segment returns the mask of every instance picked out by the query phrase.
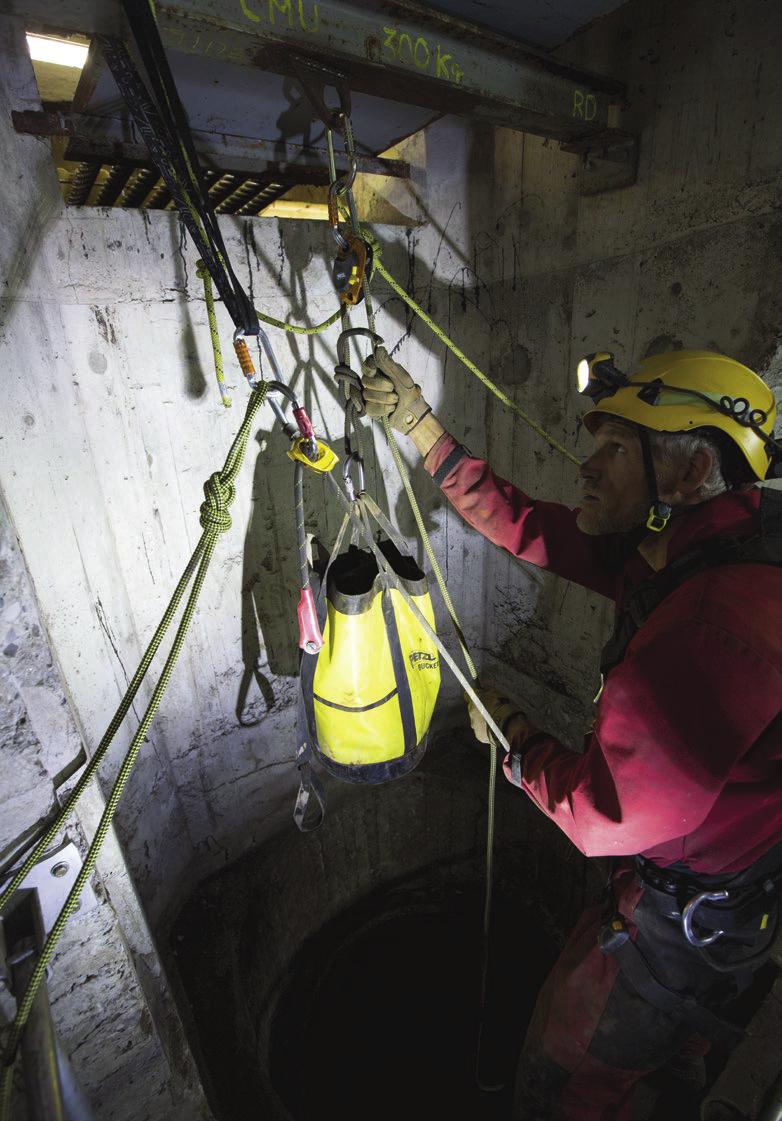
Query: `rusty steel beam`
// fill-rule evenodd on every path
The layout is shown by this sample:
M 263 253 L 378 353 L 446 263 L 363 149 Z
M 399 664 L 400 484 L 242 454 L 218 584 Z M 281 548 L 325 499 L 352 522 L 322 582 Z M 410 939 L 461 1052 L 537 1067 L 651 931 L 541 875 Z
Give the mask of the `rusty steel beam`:
M 134 170 L 132 166 L 124 164 L 119 164 L 112 167 L 96 198 L 95 205 L 100 206 L 113 206 L 126 186 Z
M 576 69 L 540 51 L 408 0 L 238 0 L 229 6 L 222 0 L 158 0 L 156 11 L 164 46 L 190 54 L 294 76 L 301 61 L 341 72 L 351 89 L 569 142 L 595 132 L 603 133 L 614 125 L 612 107 L 624 102 L 624 87 L 615 80 Z M 116 0 L 62 0 L 54 7 L 49 0 L 5 0 L 13 11 L 44 28 L 128 36 Z
M 96 180 L 102 164 L 97 161 L 81 162 L 73 174 L 69 183 L 66 197 L 67 205 L 80 206 L 85 205 Z
M 258 215 L 264 208 L 284 194 L 288 188 L 283 184 L 268 181 L 262 188 L 235 211 L 236 215 L 242 217 L 253 217 Z
M 121 202 L 122 207 L 133 208 L 140 207 L 155 185 L 160 179 L 159 171 L 155 168 L 140 168 L 135 171 L 122 195 Z

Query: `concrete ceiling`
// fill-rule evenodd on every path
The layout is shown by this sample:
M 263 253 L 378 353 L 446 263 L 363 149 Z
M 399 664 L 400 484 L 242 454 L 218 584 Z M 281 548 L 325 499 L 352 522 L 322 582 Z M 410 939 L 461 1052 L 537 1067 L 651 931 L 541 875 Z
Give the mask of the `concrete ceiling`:
M 440 0 L 425 6 L 444 12 L 534 46 L 552 48 L 562 43 L 574 33 L 596 18 L 620 7 L 625 0 Z

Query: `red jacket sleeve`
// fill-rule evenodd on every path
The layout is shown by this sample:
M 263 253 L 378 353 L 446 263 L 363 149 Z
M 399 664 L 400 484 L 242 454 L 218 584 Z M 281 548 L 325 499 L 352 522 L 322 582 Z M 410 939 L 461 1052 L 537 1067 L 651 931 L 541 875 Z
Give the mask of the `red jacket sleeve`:
M 581 532 L 576 525 L 577 511 L 560 504 L 534 500 L 519 489 L 496 475 L 485 461 L 472 456 L 447 433 L 426 456 L 425 465 L 451 504 L 468 523 L 485 537 L 514 556 L 612 598 L 615 594 L 617 576 L 623 561 L 613 547 L 612 537 L 591 537 Z
M 521 743 L 511 745 L 522 752 L 521 787 L 586 856 L 627 855 L 644 852 L 694 831 L 710 813 L 731 772 L 778 714 L 782 682 L 776 669 L 732 633 L 688 616 L 670 619 L 648 636 L 641 631 L 622 662 L 609 675 L 600 700 L 594 729 L 581 756 L 553 739 L 536 737 L 526 754 Z M 513 782 L 510 756 L 504 762 L 505 775 Z

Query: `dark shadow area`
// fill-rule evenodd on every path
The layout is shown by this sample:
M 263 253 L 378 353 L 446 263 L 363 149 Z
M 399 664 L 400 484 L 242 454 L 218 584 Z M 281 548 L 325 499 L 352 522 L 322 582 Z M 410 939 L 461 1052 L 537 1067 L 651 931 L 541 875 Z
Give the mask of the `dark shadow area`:
M 377 893 L 335 919 L 301 949 L 282 994 L 272 1028 L 270 1071 L 272 1082 L 295 1118 L 305 1121 L 339 1117 L 346 1121 L 396 1121 L 400 1116 L 415 1121 L 438 1117 L 476 1121 L 509 1117 L 515 1062 L 540 982 L 554 961 L 557 945 L 540 920 L 535 901 L 503 885 L 494 910 L 492 973 L 481 1072 L 487 1084 L 504 1083 L 502 1092 L 481 1092 L 475 1080 L 481 935 L 482 888 L 470 869 L 452 870 L 448 883 L 438 883 L 440 869 L 433 869 L 417 879 Z M 504 966 L 502 948 L 514 944 L 513 969 Z
M 185 253 L 185 228 L 180 218 L 179 222 L 171 221 L 168 225 L 171 241 L 171 260 L 174 266 L 174 288 L 181 317 L 181 326 L 179 334 L 180 347 L 186 370 L 185 393 L 189 398 L 200 399 L 206 393 L 209 383 L 206 372 L 202 368 L 200 363 L 191 311 L 191 295 L 189 289 L 190 278 Z M 213 369 L 211 376 L 212 388 L 216 393 L 215 381 L 216 375 Z M 143 216 L 147 215 L 147 211 L 142 211 Z M 199 291 L 198 296 L 202 297 L 203 293 Z M 148 225 L 147 216 L 144 224 Z
M 516 1057 L 537 992 L 586 896 L 594 896 L 600 876 L 542 816 L 507 783 L 498 787 L 495 903 L 482 1081 L 507 1084 L 502 1093 L 484 1094 L 474 1083 L 480 981 L 487 774 L 484 755 L 452 731 L 441 735 L 412 774 L 376 788 L 330 783 L 327 820 L 317 833 L 301 835 L 292 827 L 199 885 L 171 929 L 172 979 L 216 1121 L 319 1121 L 434 1117 L 493 1121 L 508 1116 Z

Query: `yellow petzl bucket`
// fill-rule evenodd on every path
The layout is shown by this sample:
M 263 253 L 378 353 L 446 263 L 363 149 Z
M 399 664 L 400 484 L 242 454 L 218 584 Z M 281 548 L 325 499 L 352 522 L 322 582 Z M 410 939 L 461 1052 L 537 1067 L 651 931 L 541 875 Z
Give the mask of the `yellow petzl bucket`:
M 422 758 L 440 683 L 440 666 L 437 648 L 399 591 L 380 573 L 373 554 L 352 546 L 333 561 L 328 570 L 325 595 L 318 606 L 325 644 L 316 656 L 303 657 L 301 683 L 310 749 L 330 774 L 352 783 L 382 783 L 411 771 Z M 435 623 L 426 577 L 413 559 L 402 554 L 391 541 L 383 541 L 379 547 L 399 581 L 433 630 Z

